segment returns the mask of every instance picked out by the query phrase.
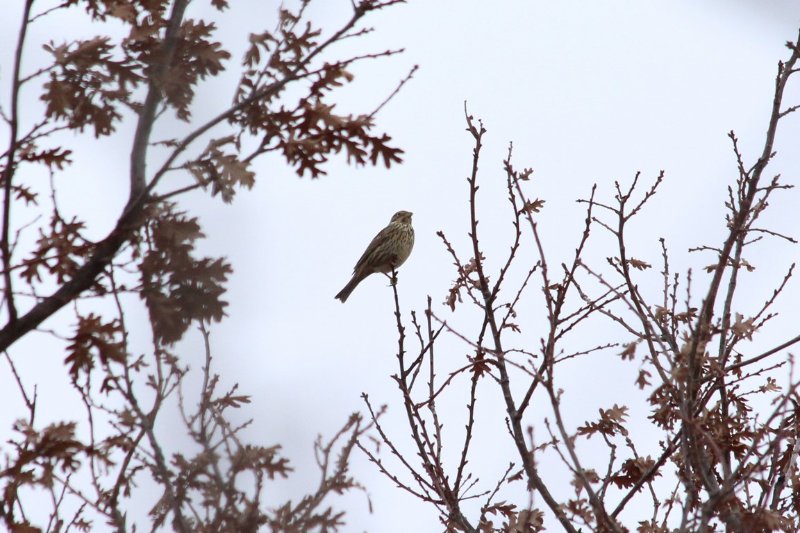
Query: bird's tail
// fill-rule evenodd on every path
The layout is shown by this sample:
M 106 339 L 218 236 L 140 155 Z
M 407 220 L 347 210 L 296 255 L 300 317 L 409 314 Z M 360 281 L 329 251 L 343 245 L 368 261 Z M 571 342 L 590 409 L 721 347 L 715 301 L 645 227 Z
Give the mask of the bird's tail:
M 359 276 L 356 274 L 354 274 L 350 281 L 344 287 L 334 298 L 339 299 L 343 303 L 344 303 L 359 283 L 364 279 L 363 276 Z

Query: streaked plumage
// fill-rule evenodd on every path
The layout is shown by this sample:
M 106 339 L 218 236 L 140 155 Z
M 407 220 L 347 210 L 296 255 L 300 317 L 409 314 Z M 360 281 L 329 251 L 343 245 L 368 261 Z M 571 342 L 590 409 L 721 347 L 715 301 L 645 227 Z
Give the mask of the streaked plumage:
M 368 276 L 376 272 L 388 273 L 397 268 L 404 263 L 410 254 L 414 243 L 414 232 L 411 222 L 412 213 L 407 211 L 399 211 L 393 215 L 389 224 L 374 237 L 356 264 L 352 278 L 342 290 L 335 297 L 344 303 L 356 286 Z

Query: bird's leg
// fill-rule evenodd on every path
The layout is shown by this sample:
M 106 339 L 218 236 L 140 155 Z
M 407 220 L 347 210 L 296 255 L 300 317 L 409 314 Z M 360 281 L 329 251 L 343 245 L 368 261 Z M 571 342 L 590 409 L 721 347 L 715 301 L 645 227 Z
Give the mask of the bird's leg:
M 390 281 L 390 286 L 396 286 L 397 282 L 397 272 L 395 268 L 393 267 L 391 271 L 391 273 L 386 274 Z

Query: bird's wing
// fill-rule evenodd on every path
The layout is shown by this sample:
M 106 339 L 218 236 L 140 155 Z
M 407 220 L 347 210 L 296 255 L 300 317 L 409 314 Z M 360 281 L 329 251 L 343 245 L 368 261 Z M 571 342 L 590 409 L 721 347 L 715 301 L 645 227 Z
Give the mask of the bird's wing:
M 354 273 L 368 263 L 375 263 L 374 259 L 376 259 L 381 247 L 378 246 L 380 242 L 386 241 L 388 235 L 392 229 L 389 225 L 377 234 L 366 248 L 364 252 L 357 262 L 354 268 Z

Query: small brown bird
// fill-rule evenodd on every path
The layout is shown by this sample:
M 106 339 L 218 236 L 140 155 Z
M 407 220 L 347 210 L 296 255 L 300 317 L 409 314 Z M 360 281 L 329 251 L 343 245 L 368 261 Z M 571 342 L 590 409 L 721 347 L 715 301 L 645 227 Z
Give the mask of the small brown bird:
M 344 303 L 358 284 L 371 274 L 378 272 L 386 274 L 402 265 L 410 255 L 414 242 L 414 232 L 411 222 L 412 213 L 407 211 L 399 211 L 393 215 L 389 224 L 374 237 L 356 264 L 352 278 L 347 284 L 335 297 Z

